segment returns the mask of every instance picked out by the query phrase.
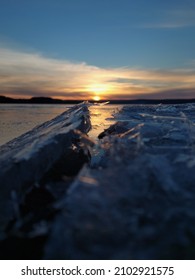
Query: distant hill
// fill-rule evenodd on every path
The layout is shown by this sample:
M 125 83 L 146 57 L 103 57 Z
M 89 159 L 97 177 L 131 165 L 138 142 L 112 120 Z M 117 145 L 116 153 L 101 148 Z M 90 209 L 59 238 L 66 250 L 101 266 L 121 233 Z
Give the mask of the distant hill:
M 0 103 L 5 103 L 22 104 L 76 104 L 80 102 L 81 101 L 75 100 L 65 100 L 55 99 L 48 97 L 33 97 L 29 99 L 18 99 L 2 96 L 0 96 Z
M 2 96 L 0 96 L 0 103 L 12 103 L 13 101 L 13 99 L 8 97 Z
M 4 103 L 23 104 L 77 104 L 81 102 L 81 100 L 67 100 L 55 99 L 48 97 L 33 97 L 29 99 L 16 99 L 4 96 L 0 96 L 0 103 Z M 176 104 L 191 103 L 195 103 L 195 99 L 160 99 L 162 100 L 156 99 L 137 99 L 135 100 L 110 100 L 110 104 L 161 104 L 159 103 L 166 104 Z M 102 100 L 98 102 L 95 103 L 99 103 L 107 101 L 108 100 Z M 95 101 L 90 101 L 93 102 Z
M 29 99 L 29 103 L 38 104 L 68 104 L 66 103 L 71 104 L 69 103 L 73 104 L 71 103 L 75 104 L 81 102 L 77 100 L 65 100 L 55 99 L 47 97 L 31 97 L 33 98 Z

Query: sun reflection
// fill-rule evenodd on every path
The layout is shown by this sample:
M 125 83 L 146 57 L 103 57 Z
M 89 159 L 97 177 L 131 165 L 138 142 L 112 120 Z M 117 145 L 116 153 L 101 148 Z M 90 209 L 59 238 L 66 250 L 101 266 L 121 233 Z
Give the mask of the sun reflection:
M 91 118 L 92 128 L 88 133 L 88 136 L 92 138 L 92 139 L 96 141 L 99 134 L 106 129 L 115 122 L 115 119 L 110 117 L 114 111 L 118 109 L 123 107 L 122 105 L 116 106 L 118 105 L 112 105 L 108 104 L 110 105 L 100 106 L 96 105 L 92 106 L 89 107 L 90 113 Z

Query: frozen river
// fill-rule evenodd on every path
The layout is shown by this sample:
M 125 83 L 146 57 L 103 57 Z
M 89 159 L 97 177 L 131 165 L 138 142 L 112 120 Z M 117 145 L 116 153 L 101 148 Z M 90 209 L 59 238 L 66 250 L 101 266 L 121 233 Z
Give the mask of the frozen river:
M 71 105 L 51 105 L 43 104 L 45 105 L 29 104 L 0 104 L 0 146 L 11 140 L 30 130 L 36 126 L 41 124 L 55 117 L 68 109 Z M 91 118 L 92 124 L 94 129 L 90 133 L 90 137 L 94 138 L 104 129 L 114 122 L 110 120 L 105 120 L 108 118 L 119 109 L 123 106 L 120 105 L 108 105 L 104 106 L 94 106 L 90 107 L 91 113 Z

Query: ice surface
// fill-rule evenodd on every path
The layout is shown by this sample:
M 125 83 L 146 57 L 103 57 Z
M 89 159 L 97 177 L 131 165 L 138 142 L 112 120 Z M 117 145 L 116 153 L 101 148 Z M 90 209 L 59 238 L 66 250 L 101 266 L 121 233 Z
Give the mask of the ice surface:
M 73 139 L 78 138 L 78 134 L 74 131 L 75 129 L 87 132 L 90 128 L 89 112 L 86 103 L 83 103 L 71 108 L 54 119 L 34 128 L 34 129 L 28 132 L 0 147 L 0 181 L 1 185 L 0 192 L 0 229 L 3 224 L 3 220 L 7 221 L 13 214 L 12 208 L 14 204 L 10 197 L 12 192 L 13 191 L 17 193 L 21 199 L 25 192 L 33 184 L 37 184 L 44 175 L 49 170 L 67 153 L 72 150 Z
M 114 116 L 117 122 L 101 134 L 101 139 L 97 147 L 97 154 L 101 155 L 92 167 L 82 170 L 79 177 L 70 188 L 68 194 L 61 202 L 59 206 L 62 211 L 57 217 L 45 250 L 45 258 L 94 259 L 187 259 L 195 257 L 195 171 L 194 135 L 195 108 L 193 104 L 185 105 L 127 106 Z M 55 236 L 61 236 L 58 240 Z
M 5 252 L 9 246 L 4 244 L 12 241 L 15 247 L 19 242 L 24 250 L 29 255 L 34 252 L 31 244 L 36 244 L 36 256 L 47 259 L 195 259 L 195 104 L 175 105 L 134 105 L 126 106 L 110 115 L 106 114 L 104 106 L 98 106 L 90 107 L 92 125 L 96 133 L 91 132 L 93 139 L 77 130 L 73 131 L 79 138 L 79 151 L 77 139 L 72 142 L 71 149 L 77 153 L 66 154 L 43 180 L 37 180 L 38 187 L 34 184 L 29 194 L 24 197 L 25 202 L 19 203 L 17 192 L 12 192 L 11 201 L 16 215 L 15 220 L 9 226 L 5 236 L 1 233 L 2 243 L 1 252 Z M 67 127 L 54 121 L 54 133 L 50 127 L 50 123 L 46 124 L 46 135 L 55 134 L 59 129 L 63 131 Z M 92 157 L 90 165 L 86 164 L 81 170 L 77 167 L 81 154 L 83 159 L 90 158 L 89 151 Z M 57 176 L 62 167 L 71 171 L 70 166 L 78 169 L 81 173 L 67 174 L 63 171 L 63 176 Z M 68 124 L 70 119 L 77 123 L 77 118 L 70 114 L 64 123 Z M 106 125 L 102 116 L 107 118 L 111 126 Z M 93 138 L 100 131 L 99 140 Z M 78 115 L 82 118 L 82 112 L 78 111 Z M 63 122 L 63 115 L 58 119 Z M 38 143 L 36 149 L 40 150 Z M 22 154 L 19 158 L 25 158 Z M 21 140 L 26 141 L 24 136 Z M 28 242 L 28 246 L 23 246 Z

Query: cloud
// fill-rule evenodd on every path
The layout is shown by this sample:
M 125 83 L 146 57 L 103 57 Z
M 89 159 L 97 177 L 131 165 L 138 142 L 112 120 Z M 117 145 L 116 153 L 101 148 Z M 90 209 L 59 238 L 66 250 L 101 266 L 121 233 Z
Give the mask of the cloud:
M 24 92 L 25 91 L 27 95 L 33 92 L 50 92 L 62 93 L 74 90 L 78 91 L 78 90 L 82 89 L 85 84 L 88 73 L 98 72 L 98 68 L 93 66 L 86 65 L 85 63 L 74 63 L 67 61 L 62 61 L 54 59 L 47 58 L 39 54 L 21 52 L 3 48 L 0 48 L 0 89 L 1 93 L 16 92 Z
M 190 98 L 194 97 L 195 81 L 195 66 L 192 62 L 191 68 L 166 70 L 156 69 L 148 69 L 124 67 L 118 68 L 102 68 L 87 64 L 83 62 L 73 62 L 66 60 L 61 60 L 49 58 L 37 53 L 29 53 L 6 48 L 0 48 L 0 94 L 15 97 L 47 96 L 54 97 L 58 97 L 66 99 L 90 99 L 96 92 L 103 97 L 108 99 L 117 98 L 152 98 L 176 98 L 178 92 L 179 98 Z
M 195 25 L 195 11 L 194 9 L 188 10 L 190 9 L 185 9 L 179 10 L 181 9 L 174 9 L 176 10 L 167 11 L 159 17 L 159 20 L 154 22 L 143 24 L 144 25 L 140 26 L 141 28 L 162 29 L 173 29 L 190 27 L 194 27 Z
M 144 93 L 140 92 L 134 93 L 131 94 L 131 99 L 181 99 L 185 98 L 186 99 L 190 99 L 194 98 L 195 94 L 195 88 L 178 88 L 173 89 L 161 90 L 157 92 L 150 92 Z M 129 98 L 129 96 L 127 94 L 122 93 L 114 95 L 114 99 L 121 99 L 128 100 Z

